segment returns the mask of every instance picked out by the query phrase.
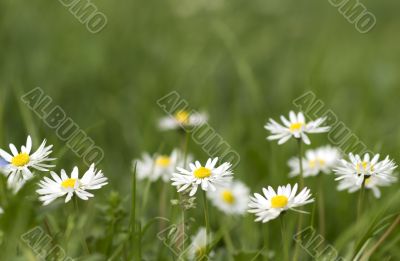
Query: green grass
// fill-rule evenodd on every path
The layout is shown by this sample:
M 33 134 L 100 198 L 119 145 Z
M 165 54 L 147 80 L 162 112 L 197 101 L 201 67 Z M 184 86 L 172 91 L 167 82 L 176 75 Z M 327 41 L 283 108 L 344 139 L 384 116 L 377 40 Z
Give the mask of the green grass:
M 21 239 L 21 235 L 39 225 L 72 257 L 82 260 L 127 260 L 137 255 L 138 247 L 144 260 L 174 260 L 174 255 L 157 238 L 160 227 L 169 225 L 154 220 L 159 214 L 160 202 L 165 205 L 168 220 L 175 224 L 180 218 L 180 207 L 169 205 L 169 200 L 177 197 L 174 188 L 167 186 L 165 199 L 159 199 L 163 186 L 161 181 L 151 185 L 146 206 L 142 205 L 145 182 L 137 181 L 136 220 L 143 232 L 139 246 L 137 235 L 132 239 L 131 202 L 132 159 L 140 156 L 143 151 L 155 152 L 161 149 L 165 153 L 180 145 L 180 137 L 173 132 L 163 133 L 157 130 L 156 121 L 165 114 L 157 105 L 156 100 L 175 89 L 193 108 L 207 111 L 210 116 L 210 124 L 241 156 L 241 162 L 234 171 L 235 177 L 245 182 L 255 193 L 267 185 L 277 186 L 294 180 L 288 178 L 287 158 L 297 155 L 295 141 L 279 146 L 264 139 L 268 133 L 262 128 L 269 117 L 276 118 L 294 108 L 292 101 L 310 89 L 372 150 L 400 161 L 399 153 L 400 143 L 398 105 L 400 79 L 397 72 L 400 65 L 398 1 L 361 1 L 377 18 L 377 25 L 370 33 L 361 34 L 327 1 L 277 1 L 273 0 L 233 1 L 221 0 L 221 6 L 213 8 L 209 2 L 197 10 L 190 3 L 208 2 L 204 0 L 182 1 L 92 1 L 108 17 L 108 25 L 101 33 L 92 36 L 58 1 L 22 1 L 0 0 L 0 143 L 0 147 L 7 149 L 9 143 L 23 144 L 28 134 L 32 135 L 36 146 L 45 137 L 55 148 L 54 153 L 58 157 L 56 170 L 86 167 L 82 160 L 69 150 L 50 128 L 21 102 L 20 95 L 39 86 L 106 152 L 100 167 L 111 182 L 103 189 L 95 192 L 96 197 L 88 202 L 79 202 L 79 219 L 71 203 L 56 202 L 47 207 L 41 207 L 35 192 L 39 178 L 33 180 L 16 195 L 6 191 L 1 194 L 0 201 L 6 212 L 0 218 L 0 238 L 1 260 L 36 260 L 33 252 Z M 333 176 L 324 176 L 326 218 L 326 240 L 344 256 L 351 256 L 355 235 L 366 232 L 376 241 L 399 211 L 399 184 L 384 189 L 379 201 L 368 194 L 365 214 L 360 221 L 356 220 L 357 195 L 337 191 Z M 215 245 L 215 260 L 250 260 L 262 249 L 265 236 L 276 260 L 282 259 L 279 220 L 262 225 L 253 222 L 253 215 L 230 219 L 230 233 L 236 252 L 229 254 L 222 239 Z M 370 260 L 400 260 L 399 232 L 398 226 Z M 189 236 L 204 224 L 200 198 L 197 198 L 198 208 L 187 211 Z M 217 236 L 221 233 L 221 213 L 210 204 L 211 228 Z M 202 161 L 209 156 L 191 141 L 188 150 Z M 286 216 L 288 233 L 293 233 L 298 214 L 292 212 Z M 329 143 L 325 135 L 312 136 L 312 148 Z M 305 183 L 316 193 L 318 181 L 308 178 Z M 82 234 L 89 246 L 90 255 L 82 248 Z M 303 250 L 301 260 L 312 260 Z M 310 222 L 311 216 L 304 216 L 304 223 Z M 375 234 L 377 227 L 385 226 Z

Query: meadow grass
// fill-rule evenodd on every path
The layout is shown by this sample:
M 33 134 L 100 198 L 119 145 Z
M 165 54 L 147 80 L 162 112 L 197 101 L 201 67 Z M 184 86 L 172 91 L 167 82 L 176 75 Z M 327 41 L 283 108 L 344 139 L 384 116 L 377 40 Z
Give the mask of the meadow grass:
M 297 145 L 293 140 L 282 146 L 264 139 L 268 134 L 263 127 L 269 117 L 275 118 L 295 108 L 292 101 L 310 89 L 373 151 L 390 156 L 395 162 L 399 162 L 400 139 L 397 113 L 400 81 L 398 73 L 400 51 L 398 47 L 399 3 L 395 1 L 382 2 L 362 1 L 377 17 L 377 26 L 367 34 L 360 34 L 326 1 L 277 2 L 272 0 L 260 1 L 222 1 L 214 6 L 205 0 L 185 1 L 127 1 L 119 2 L 95 1 L 96 6 L 108 16 L 108 26 L 97 35 L 90 34 L 58 1 L 29 2 L 0 0 L 0 147 L 6 149 L 9 143 L 22 144 L 28 134 L 32 136 L 36 148 L 43 138 L 53 145 L 57 171 L 64 168 L 70 171 L 74 165 L 86 169 L 84 162 L 71 151 L 42 120 L 21 102 L 21 95 L 39 86 L 104 150 L 105 156 L 99 165 L 109 179 L 109 185 L 95 192 L 95 199 L 77 202 L 79 212 L 72 201 L 65 205 L 61 199 L 43 208 L 36 193 L 37 183 L 45 173 L 41 173 L 14 195 L 6 187 L 6 177 L 0 176 L 0 203 L 5 212 L 0 217 L 0 238 L 1 260 L 38 260 L 35 251 L 20 239 L 23 234 L 38 226 L 53 239 L 51 244 L 61 246 L 69 256 L 78 260 L 140 260 L 177 260 L 177 256 L 157 236 L 160 231 L 180 222 L 182 208 L 169 202 L 179 198 L 175 188 L 160 181 L 151 184 L 133 179 L 132 159 L 138 158 L 143 151 L 168 153 L 181 144 L 181 136 L 174 132 L 159 132 L 156 121 L 165 114 L 155 101 L 172 91 L 177 91 L 193 108 L 206 111 L 210 115 L 209 123 L 241 156 L 240 164 L 234 169 L 234 177 L 241 180 L 255 193 L 268 185 L 294 184 L 297 180 L 288 178 L 287 160 L 297 154 Z M 309 178 L 304 181 L 317 199 L 319 188 L 324 187 L 325 225 L 324 241 L 331 245 L 347 260 L 369 239 L 365 252 L 372 248 L 390 227 L 399 212 L 400 195 L 397 183 L 382 190 L 382 198 L 376 199 L 366 190 L 362 215 L 358 220 L 356 208 L 359 193 L 337 192 L 333 175 L 324 175 L 321 180 Z M 269 250 L 272 255 L 269 260 L 284 260 L 279 220 L 261 224 L 253 222 L 255 216 L 227 217 L 209 203 L 210 227 L 214 234 L 214 260 L 266 260 Z M 395 227 L 374 252 L 370 260 L 400 260 L 399 226 Z M 201 198 L 198 193 L 195 208 L 185 211 L 187 242 L 204 223 Z M 296 230 L 299 213 L 287 213 L 285 217 L 289 249 L 292 254 L 296 243 L 291 239 Z M 303 215 L 303 228 L 311 224 L 319 231 L 318 210 L 309 205 L 303 208 L 314 214 Z M 190 140 L 187 150 L 203 163 L 209 157 L 200 147 Z M 326 135 L 312 136 L 312 148 L 330 143 Z M 298 260 L 314 260 L 301 247 Z

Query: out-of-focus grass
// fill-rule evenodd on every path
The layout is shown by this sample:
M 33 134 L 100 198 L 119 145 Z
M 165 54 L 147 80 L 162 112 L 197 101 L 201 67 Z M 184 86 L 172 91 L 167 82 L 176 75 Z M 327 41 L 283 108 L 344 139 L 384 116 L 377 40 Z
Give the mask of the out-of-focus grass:
M 288 182 L 286 160 L 295 154 L 295 144 L 291 143 L 281 146 L 265 141 L 266 133 L 263 126 L 268 117 L 276 117 L 293 109 L 292 100 L 310 89 L 363 141 L 374 151 L 390 155 L 396 162 L 400 162 L 398 150 L 400 146 L 399 117 L 397 113 L 400 80 L 397 72 L 400 65 L 398 1 L 362 1 L 377 18 L 377 26 L 367 34 L 359 34 L 328 1 L 224 1 L 192 0 L 93 2 L 107 15 L 108 25 L 100 34 L 92 35 L 57 1 L 22 1 L 0 0 L 0 145 L 3 149 L 10 142 L 21 144 L 28 133 L 39 139 L 47 138 L 55 147 L 55 154 L 66 147 L 47 126 L 20 102 L 19 94 L 40 86 L 83 129 L 91 129 L 88 133 L 105 152 L 105 157 L 100 166 L 111 180 L 105 191 L 97 193 L 95 199 L 81 205 L 83 224 L 74 224 L 72 206 L 59 203 L 43 209 L 36 200 L 35 184 L 31 184 L 16 196 L 7 195 L 7 207 L 0 221 L 3 234 L 1 246 L 4 260 L 27 260 L 32 254 L 19 239 L 20 235 L 36 225 L 41 225 L 46 215 L 55 235 L 72 256 L 82 254 L 77 231 L 81 227 L 95 245 L 90 245 L 99 255 L 112 252 L 106 249 L 111 232 L 109 225 L 114 218 L 126 215 L 124 208 L 109 210 L 111 221 L 98 216 L 108 198 L 109 205 L 117 204 L 117 195 L 107 195 L 112 189 L 120 193 L 123 206 L 128 210 L 129 202 L 124 196 L 130 193 L 131 160 L 143 151 L 155 152 L 162 143 L 166 152 L 179 144 L 179 138 L 172 133 L 160 133 L 156 128 L 156 119 L 164 114 L 155 101 L 172 90 L 176 90 L 195 108 L 206 110 L 210 116 L 210 123 L 242 157 L 234 175 L 256 191 L 266 185 L 277 185 Z M 326 239 L 345 253 L 354 224 L 356 195 L 336 191 L 333 176 L 326 176 L 323 181 L 326 187 L 327 229 Z M 236 220 L 237 225 L 233 230 L 234 243 L 243 251 L 236 260 L 246 260 L 261 247 L 261 226 L 247 216 Z M 395 260 L 400 258 L 399 239 L 395 234 L 387 240 L 390 248 L 382 247 L 374 258 L 378 261 L 389 255 Z M 383 190 L 383 197 L 378 200 L 370 198 L 367 205 L 372 215 L 398 191 L 398 184 Z M 57 170 L 64 168 L 71 170 L 74 165 L 83 166 L 82 160 L 67 150 L 57 162 Z M 280 253 L 279 225 L 270 223 L 265 226 L 269 234 L 271 248 Z M 157 232 L 154 228 L 144 239 L 145 251 L 157 251 L 151 246 Z M 161 183 L 152 188 L 148 205 L 157 204 Z M 201 160 L 208 156 L 192 143 L 190 149 Z M 313 137 L 313 147 L 327 143 L 325 136 Z M 195 226 L 202 224 L 201 214 L 194 211 L 189 214 L 196 218 Z M 218 211 L 213 209 L 212 226 L 218 228 Z M 398 211 L 398 199 L 384 215 Z M 144 221 L 156 214 L 156 210 L 141 214 Z M 315 189 L 314 180 L 306 180 L 308 185 Z M 289 215 L 293 227 L 297 215 Z M 71 236 L 67 241 L 63 234 L 66 229 Z M 115 238 L 112 249 L 123 239 Z M 168 250 L 163 249 L 163 257 L 169 258 Z M 360 224 L 353 229 L 364 230 Z

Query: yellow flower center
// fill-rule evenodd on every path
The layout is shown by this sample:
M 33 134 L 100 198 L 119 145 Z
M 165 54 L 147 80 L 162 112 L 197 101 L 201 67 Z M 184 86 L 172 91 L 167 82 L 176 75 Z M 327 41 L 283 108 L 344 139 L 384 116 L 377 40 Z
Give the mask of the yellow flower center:
M 69 188 L 74 188 L 76 181 L 76 179 L 72 178 L 68 178 L 70 179 L 67 179 L 61 183 L 61 186 L 66 189 Z
M 291 124 L 289 129 L 290 129 L 291 132 L 298 131 L 303 127 L 304 123 L 300 122 L 296 122 L 298 123 L 293 123 Z
M 207 168 L 203 167 L 202 167 L 198 168 L 198 169 L 194 171 L 194 176 L 197 178 L 202 179 L 210 176 L 211 174 L 211 170 Z
M 274 196 L 271 200 L 271 207 L 274 208 L 282 208 L 286 206 L 288 202 L 288 198 L 286 196 L 282 195 L 276 195 L 278 196 Z
M 19 167 L 25 166 L 28 162 L 29 164 L 30 159 L 29 155 L 26 153 L 21 153 L 12 158 L 11 162 L 14 166 Z
M 229 204 L 233 204 L 235 202 L 235 198 L 232 192 L 228 190 L 224 190 L 221 194 L 221 196 L 223 200 L 224 201 Z
M 187 124 L 189 120 L 189 113 L 187 111 L 181 110 L 182 111 L 178 111 L 175 115 L 175 119 L 180 123 L 183 124 Z
M 170 165 L 171 161 L 170 157 L 166 156 L 160 156 L 158 157 L 157 157 L 156 161 L 156 165 L 159 166 L 164 167 L 168 167 Z
M 206 248 L 204 247 L 198 247 L 195 252 L 196 257 L 198 258 L 202 258 L 206 256 Z
M 318 166 L 322 166 L 325 165 L 325 161 L 322 159 L 317 159 L 313 160 L 310 160 L 309 163 L 309 167 L 311 168 L 315 168 L 318 164 Z
M 357 171 L 358 172 L 363 171 L 367 171 L 368 169 L 369 166 L 369 170 L 372 171 L 374 170 L 374 166 L 373 165 L 369 165 L 369 163 L 365 161 L 358 163 L 356 167 Z

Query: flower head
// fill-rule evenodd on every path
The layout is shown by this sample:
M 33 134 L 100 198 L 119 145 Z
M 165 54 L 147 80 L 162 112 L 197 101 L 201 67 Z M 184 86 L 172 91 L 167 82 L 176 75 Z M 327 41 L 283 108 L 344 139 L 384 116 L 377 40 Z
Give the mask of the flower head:
M 152 181 L 156 181 L 161 177 L 164 182 L 169 181 L 172 176 L 172 173 L 175 171 L 176 167 L 184 167 L 185 163 L 184 155 L 179 150 L 175 149 L 170 155 L 155 154 L 153 157 L 148 154 L 143 154 L 142 158 L 137 160 L 132 161 L 134 166 L 136 163 L 137 172 L 137 176 L 139 180 L 147 178 Z M 191 157 L 192 156 L 188 155 L 186 161 L 187 162 L 191 161 Z
M 205 166 L 202 166 L 199 161 L 189 164 L 189 170 L 177 167 L 177 173 L 173 173 L 172 180 L 172 185 L 177 187 L 179 192 L 183 191 L 190 188 L 189 196 L 193 196 L 196 192 L 199 184 L 204 191 L 210 189 L 215 192 L 216 188 L 215 185 L 223 186 L 227 184 L 232 179 L 231 164 L 229 163 L 224 163 L 217 167 L 215 167 L 219 158 L 210 159 L 206 162 Z
M 302 112 L 300 112 L 296 115 L 293 111 L 290 111 L 288 120 L 283 116 L 280 117 L 284 125 L 277 123 L 274 119 L 269 119 L 269 122 L 265 125 L 265 129 L 269 130 L 273 134 L 267 137 L 268 140 L 279 140 L 277 144 L 282 144 L 289 140 L 292 137 L 301 140 L 306 144 L 310 144 L 311 143 L 306 133 L 321 133 L 329 131 L 330 127 L 326 126 L 322 127 L 320 125 L 324 122 L 326 118 L 319 118 L 315 121 L 311 121 L 307 123 L 304 116 Z
M 276 192 L 272 187 L 263 188 L 263 196 L 255 192 L 254 197 L 250 197 L 251 202 L 248 204 L 249 208 L 248 212 L 255 214 L 257 218 L 255 220 L 256 222 L 260 221 L 264 223 L 276 218 L 283 212 L 289 210 L 289 209 L 299 211 L 294 208 L 310 203 L 314 201 L 314 199 L 310 199 L 311 195 L 309 189 L 305 187 L 300 193 L 296 196 L 298 186 L 299 185 L 295 184 L 292 189 L 290 183 L 286 186 L 279 186 Z
M 315 176 L 321 173 L 329 174 L 337 164 L 340 157 L 340 153 L 338 149 L 330 146 L 326 146 L 311 150 L 307 150 L 305 154 L 305 158 L 302 159 L 303 172 L 303 176 L 306 177 Z M 299 159 L 296 157 L 292 157 L 288 162 L 288 164 L 291 169 L 289 176 L 292 177 L 296 176 L 300 174 Z
M 211 237 L 209 234 L 207 238 L 206 228 L 202 227 L 201 227 L 196 234 L 196 235 L 191 238 L 191 243 L 188 249 L 188 259 L 191 260 L 207 260 L 206 256 L 207 256 L 206 250 L 207 245 L 208 245 L 212 242 Z M 208 254 L 208 256 L 212 256 L 213 254 L 212 252 Z
M 52 153 L 52 145 L 46 147 L 46 140 L 44 140 L 37 150 L 31 154 L 32 146 L 32 140 L 30 136 L 27 136 L 26 146 L 21 146 L 21 150 L 18 151 L 14 144 L 9 144 L 11 154 L 1 149 L 0 150 L 0 155 L 6 162 L 5 166 L 3 166 L 2 170 L 8 177 L 8 187 L 19 187 L 27 180 L 33 177 L 32 169 L 34 169 L 47 172 L 51 168 L 55 166 L 47 163 L 55 159 L 48 156 Z
M 97 171 L 93 163 L 85 173 L 82 178 L 79 178 L 78 168 L 75 166 L 69 178 L 65 170 L 61 169 L 61 176 L 57 175 L 55 172 L 51 172 L 52 179 L 45 177 L 39 182 L 40 189 L 37 190 L 37 193 L 41 195 L 39 198 L 40 201 L 43 201 L 43 205 L 47 205 L 53 201 L 58 198 L 66 195 L 65 202 L 66 204 L 71 199 L 74 194 L 83 200 L 87 200 L 94 195 L 86 191 L 90 190 L 94 190 L 99 189 L 105 185 L 108 184 L 107 179 L 103 174 L 101 170 Z
M 168 116 L 166 116 L 160 119 L 158 125 L 161 130 L 165 130 L 178 129 L 186 127 L 192 127 L 202 125 L 206 122 L 208 118 L 206 114 L 192 111 L 191 112 L 184 110 L 180 110 L 175 113 L 175 114 Z
M 380 198 L 381 194 L 379 187 L 386 187 L 391 185 L 396 182 L 397 182 L 397 177 L 393 175 L 394 176 L 388 176 L 384 177 L 380 175 L 374 175 L 365 179 L 365 188 L 371 190 L 376 198 Z M 340 180 L 338 185 L 337 188 L 339 191 L 347 190 L 349 193 L 353 193 L 361 189 L 361 185 L 357 185 L 358 180 L 356 176 L 351 176 Z
M 362 160 L 359 155 L 353 155 L 351 152 L 349 155 L 349 161 L 342 159 L 339 166 L 334 170 L 337 176 L 336 180 L 341 180 L 346 178 L 350 178 L 350 180 L 354 180 L 356 185 L 359 186 L 362 184 L 363 180 L 372 176 L 379 176 L 383 180 L 390 180 L 392 176 L 393 172 L 397 167 L 394 161 L 390 160 L 388 156 L 383 160 L 379 162 L 379 154 L 377 154 L 371 159 L 369 154 L 367 152 L 364 156 Z
M 209 191 L 207 194 L 210 199 L 214 205 L 222 211 L 228 214 L 243 214 L 246 212 L 249 201 L 249 195 L 250 191 L 242 182 L 238 181 L 234 181 L 225 186 L 217 187 L 215 191 Z

